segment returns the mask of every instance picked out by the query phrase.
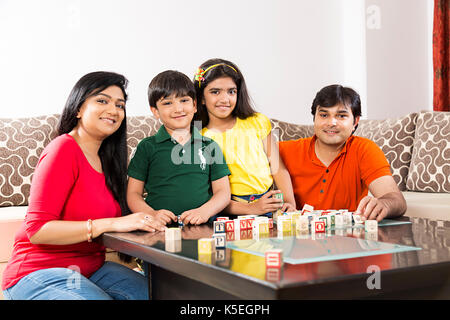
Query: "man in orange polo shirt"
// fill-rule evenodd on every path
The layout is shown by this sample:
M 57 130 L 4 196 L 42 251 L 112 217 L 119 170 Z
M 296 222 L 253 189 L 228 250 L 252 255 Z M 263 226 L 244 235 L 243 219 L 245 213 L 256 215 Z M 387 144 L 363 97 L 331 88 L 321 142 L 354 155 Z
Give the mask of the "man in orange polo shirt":
M 403 215 L 406 210 L 406 202 L 392 177 L 389 164 L 381 149 L 372 141 L 361 137 L 353 136 L 358 124 L 361 114 L 361 104 L 359 95 L 353 89 L 331 84 L 318 92 L 313 102 L 311 110 L 314 122 L 314 137 L 288 141 L 279 142 L 280 154 L 291 176 L 296 202 L 299 210 L 306 203 L 317 209 L 345 209 L 363 215 L 363 219 L 375 219 L 379 221 L 386 217 L 397 217 Z M 369 190 L 373 196 L 368 196 Z

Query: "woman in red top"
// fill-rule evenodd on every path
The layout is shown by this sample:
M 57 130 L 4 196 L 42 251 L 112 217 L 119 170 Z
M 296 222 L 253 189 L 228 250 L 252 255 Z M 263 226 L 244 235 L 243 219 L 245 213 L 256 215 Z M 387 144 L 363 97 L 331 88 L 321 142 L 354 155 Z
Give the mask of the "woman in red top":
M 16 235 L 13 253 L 3 274 L 2 287 L 5 298 L 11 299 L 148 299 L 147 281 L 144 276 L 122 265 L 105 261 L 105 248 L 92 240 L 107 231 L 126 232 L 136 230 L 152 231 L 165 229 L 162 225 L 145 214 L 141 212 L 122 216 L 127 210 L 125 198 L 127 157 L 126 140 L 126 115 L 125 108 L 127 79 L 121 75 L 109 72 L 93 72 L 82 77 L 71 91 L 58 125 L 58 136 L 44 149 L 35 171 L 31 187 L 28 210 L 23 225 Z

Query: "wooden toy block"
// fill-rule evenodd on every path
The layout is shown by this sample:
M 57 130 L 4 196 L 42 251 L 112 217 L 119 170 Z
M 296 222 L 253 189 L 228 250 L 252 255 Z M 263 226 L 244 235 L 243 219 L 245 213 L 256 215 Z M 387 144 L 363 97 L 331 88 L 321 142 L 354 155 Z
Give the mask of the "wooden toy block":
M 198 241 L 198 253 L 201 254 L 211 254 L 215 249 L 214 245 L 215 241 L 213 238 L 200 238 Z
M 181 252 L 182 246 L 182 241 L 180 240 L 166 240 L 165 243 L 165 251 L 176 253 L 177 252 Z
M 242 230 L 247 230 L 248 227 L 246 219 L 238 219 L 239 223 L 239 229 Z
M 288 216 L 279 216 L 278 219 L 277 224 L 277 228 L 279 231 L 286 232 L 290 232 L 292 227 L 291 220 Z
M 213 234 L 213 236 L 215 248 L 225 248 L 226 242 L 226 234 L 224 233 L 221 233 L 217 234 Z
M 366 220 L 365 223 L 365 231 L 368 232 L 377 232 L 378 230 L 378 224 L 377 220 Z
M 253 218 L 248 218 L 246 219 L 247 223 L 247 230 L 252 229 L 253 225 L 255 219 Z
M 344 218 L 344 225 L 351 225 L 352 223 L 352 216 L 351 212 L 345 211 L 347 212 L 343 212 L 342 215 Z
M 283 193 L 277 193 L 272 196 L 277 199 L 281 199 L 283 202 L 284 203 Z
M 314 210 L 314 207 L 310 205 L 306 204 L 305 204 L 302 209 L 302 211 L 301 209 L 302 215 L 306 213 L 307 212 L 311 212 L 311 214 Z
M 233 220 L 229 220 L 225 221 L 225 230 L 227 233 L 230 232 L 234 232 L 235 228 L 234 229 L 235 224 Z
M 265 251 L 265 262 L 266 268 L 280 268 L 283 264 L 283 251 L 280 249 L 270 249 Z
M 268 221 L 260 220 L 256 220 L 253 224 L 253 231 L 258 233 L 259 234 L 265 234 L 269 233 L 269 230 Z
M 216 221 L 226 221 L 231 220 L 227 217 L 217 217 Z
M 344 216 L 342 215 L 336 215 L 335 218 L 335 226 L 338 227 L 342 227 L 344 224 Z
M 309 231 L 309 220 L 307 216 L 299 216 L 296 221 L 296 230 L 301 232 L 305 231 Z
M 234 224 L 234 231 L 236 232 L 240 232 L 240 219 L 235 219 L 233 220 Z
M 356 224 L 363 224 L 363 222 L 361 216 L 362 215 L 354 214 L 352 215 L 353 221 Z
M 166 241 L 175 240 L 181 240 L 181 228 L 167 228 L 165 231 L 165 239 Z
M 225 233 L 225 222 L 223 221 L 214 221 L 214 233 Z
M 318 221 L 323 221 L 325 224 L 325 228 L 328 228 L 329 225 L 328 218 L 329 220 L 328 216 L 320 216 L 318 219 Z
M 314 231 L 317 233 L 324 233 L 326 229 L 325 222 L 326 221 L 321 220 L 317 220 L 315 221 L 314 222 Z

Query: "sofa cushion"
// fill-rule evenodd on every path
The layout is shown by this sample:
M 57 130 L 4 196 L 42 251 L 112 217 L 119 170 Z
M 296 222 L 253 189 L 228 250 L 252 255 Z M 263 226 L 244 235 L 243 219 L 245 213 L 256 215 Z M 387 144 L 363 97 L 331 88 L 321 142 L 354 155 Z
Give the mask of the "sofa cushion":
M 407 203 L 407 210 L 404 216 L 412 217 L 429 218 L 429 219 L 450 221 L 450 212 L 449 208 L 450 204 L 450 193 L 437 193 L 421 192 L 403 191 L 403 195 Z
M 139 142 L 143 139 L 149 136 L 156 134 L 161 125 L 160 121 L 152 116 L 128 116 L 127 119 L 127 141 L 128 157 L 130 161 Z
M 56 127 L 59 117 L 58 115 L 50 115 L 30 118 L 10 119 L 0 119 L 0 206 L 8 206 L 27 205 L 32 177 L 35 167 L 44 148 L 56 135 Z
M 414 134 L 416 126 L 417 113 L 412 113 L 397 119 L 373 120 L 360 120 L 357 130 L 355 131 L 355 135 L 367 138 L 375 142 L 383 151 L 391 167 L 392 175 L 398 186 L 401 191 L 406 190 L 406 183 L 408 176 L 409 168 L 412 155 L 412 151 L 414 140 Z
M 409 173 L 407 181 L 407 189 L 411 191 L 437 192 L 440 193 L 450 193 L 450 112 L 423 112 L 418 115 L 415 136 L 415 140 Z
M 314 135 L 314 129 L 313 125 L 302 125 L 290 123 L 274 119 L 271 119 L 272 129 L 273 134 L 279 141 L 296 140 L 296 139 L 310 137 Z

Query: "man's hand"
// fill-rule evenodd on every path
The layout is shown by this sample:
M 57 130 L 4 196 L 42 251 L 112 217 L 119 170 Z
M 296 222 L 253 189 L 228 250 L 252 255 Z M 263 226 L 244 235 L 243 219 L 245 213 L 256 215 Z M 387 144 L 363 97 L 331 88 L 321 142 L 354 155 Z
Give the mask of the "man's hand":
M 370 196 L 366 196 L 361 200 L 355 213 L 360 215 L 367 220 L 376 220 L 379 222 L 387 216 L 388 212 L 388 207 L 386 201 L 382 199 L 375 198 Z

